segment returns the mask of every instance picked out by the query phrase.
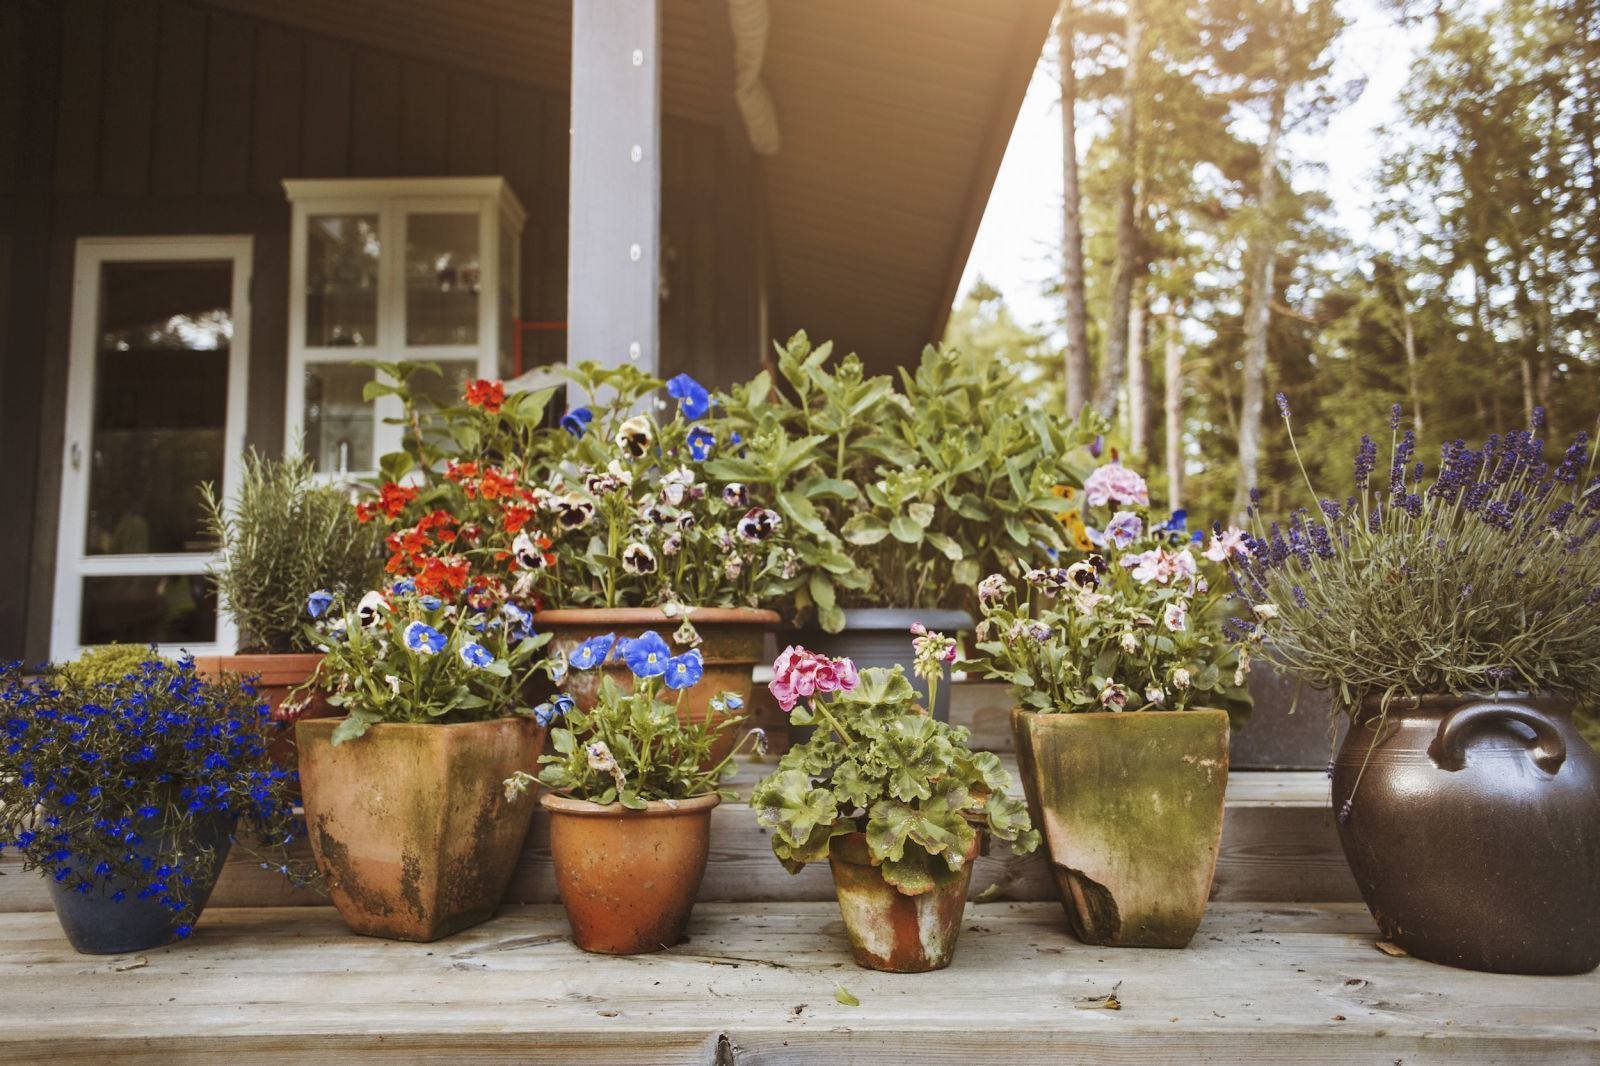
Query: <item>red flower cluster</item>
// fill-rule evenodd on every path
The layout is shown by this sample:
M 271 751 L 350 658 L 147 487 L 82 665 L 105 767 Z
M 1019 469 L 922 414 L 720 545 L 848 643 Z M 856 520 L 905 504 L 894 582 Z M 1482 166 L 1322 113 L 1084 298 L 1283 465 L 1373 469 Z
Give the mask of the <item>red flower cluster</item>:
M 494 466 L 481 466 L 475 462 L 451 462 L 444 473 L 447 479 L 460 485 L 465 496 L 469 499 L 481 498 L 485 500 L 519 498 L 531 502 L 533 495 L 530 490 L 519 488 L 514 474 L 509 474 Z
M 416 499 L 418 492 L 416 488 L 389 482 L 380 487 L 378 500 L 364 501 L 356 505 L 358 521 L 368 522 L 380 514 L 390 519 L 398 518 L 412 501 Z
M 453 516 L 442 510 L 435 510 L 419 520 L 414 527 L 398 530 L 388 536 L 385 543 L 391 554 L 386 566 L 387 572 L 404 575 L 420 573 L 425 567 L 428 554 L 434 547 L 455 544 L 460 534 Z
M 484 379 L 477 379 L 468 384 L 465 391 L 465 399 L 469 405 L 480 408 L 489 413 L 499 412 L 505 400 L 505 390 L 503 382 Z

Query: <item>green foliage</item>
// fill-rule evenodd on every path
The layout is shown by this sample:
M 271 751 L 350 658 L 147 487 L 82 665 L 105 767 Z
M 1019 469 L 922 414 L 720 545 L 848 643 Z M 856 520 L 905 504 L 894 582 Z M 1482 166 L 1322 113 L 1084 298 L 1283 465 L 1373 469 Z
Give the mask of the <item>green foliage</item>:
M 130 677 L 138 676 L 140 667 L 143 662 L 162 659 L 152 647 L 129 644 L 114 643 L 85 649 L 76 659 L 56 666 L 55 671 L 63 684 L 72 686 L 75 691 L 84 691 L 116 684 Z
M 378 573 L 382 538 L 379 529 L 359 523 L 349 504 L 347 491 L 315 481 L 310 459 L 271 460 L 251 451 L 243 457 L 241 484 L 231 503 L 225 503 L 210 482 L 201 486 L 207 535 L 218 544 L 224 560 L 211 574 L 223 607 L 236 622 L 242 652 L 302 652 L 312 649 L 301 624 L 306 597 L 320 589 L 347 595 L 368 588 Z
M 820 726 L 806 742 L 786 752 L 775 771 L 755 786 L 751 801 L 761 825 L 771 830 L 773 852 L 790 872 L 826 858 L 832 837 L 864 831 L 870 856 L 890 883 L 907 896 L 925 893 L 959 872 L 963 856 L 981 825 L 1020 852 L 1029 852 L 1039 844 L 1023 803 L 1008 794 L 1011 779 L 994 753 L 972 753 L 966 746 L 968 731 L 932 719 L 916 702 L 915 693 L 901 668 L 865 670 L 856 687 L 794 708 L 791 719 L 795 724 Z
M 777 349 L 778 388 L 766 372 L 722 398 L 727 419 L 745 439 L 745 452 L 710 462 L 706 469 L 714 476 L 761 486 L 794 527 L 802 579 L 793 593 L 798 611 L 814 612 L 825 630 L 841 628 L 843 607 L 891 604 L 919 607 L 972 606 L 970 587 L 987 570 L 1018 572 L 1044 549 L 1062 545 L 1056 485 L 1078 483 L 1081 467 L 1073 452 L 1093 436 L 1096 424 L 1089 415 L 1073 424 L 1032 408 L 1017 395 L 1004 365 L 929 347 L 914 373 L 902 371 L 900 388 L 887 376 L 866 376 L 859 358 L 850 354 L 831 366 L 832 344 L 814 347 L 802 332 Z

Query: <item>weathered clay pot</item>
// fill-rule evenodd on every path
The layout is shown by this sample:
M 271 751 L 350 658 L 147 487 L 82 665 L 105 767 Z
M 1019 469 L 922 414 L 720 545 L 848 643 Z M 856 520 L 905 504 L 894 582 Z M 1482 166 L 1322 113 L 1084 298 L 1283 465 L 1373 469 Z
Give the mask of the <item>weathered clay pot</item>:
M 1430 697 L 1417 701 L 1391 701 L 1386 716 L 1375 699 L 1363 706 L 1334 763 L 1333 798 L 1345 854 L 1368 906 L 1384 936 L 1417 957 L 1448 965 L 1503 973 L 1576 975 L 1600 966 L 1600 759 L 1579 734 L 1567 706 L 1544 698 Z
M 313 852 L 334 903 L 350 929 L 359 934 L 415 941 L 433 941 L 490 918 L 505 892 L 524 844 L 535 803 L 530 795 L 507 801 L 502 783 L 515 772 L 535 766 L 545 734 L 531 719 L 509 717 L 480 722 L 441 724 L 384 723 L 372 726 L 366 735 L 335 747 L 330 740 L 339 720 L 303 720 L 297 723 L 305 814 Z
M 282 707 L 290 692 L 305 682 L 314 674 L 324 657 L 322 653 L 291 653 L 287 654 L 250 654 L 195 657 L 196 671 L 202 678 L 215 679 L 226 673 L 258 676 L 257 689 L 260 696 L 267 704 L 274 725 L 268 751 L 275 766 L 291 770 L 296 768 L 296 743 L 293 722 L 299 718 L 328 718 L 340 714 L 321 691 L 311 690 L 306 694 L 304 707 L 296 714 L 286 715 Z
M 1014 709 L 1013 721 L 1020 771 L 1034 825 L 1040 829 L 1074 934 L 1085 943 L 1112 946 L 1181 948 L 1188 944 L 1201 921 L 1219 854 L 1228 766 L 1229 721 L 1225 711 L 1037 713 Z
M 979 849 L 981 832 L 975 835 L 962 867 L 931 891 L 913 896 L 903 894 L 883 878 L 881 868 L 872 864 L 864 832 L 833 837 L 829 856 L 838 900 L 855 962 L 864 968 L 897 973 L 919 973 L 946 968 L 953 959 L 962 919 L 973 865 Z
M 744 608 L 694 608 L 689 617 L 702 639 L 701 650 L 705 670 L 700 682 L 682 693 L 679 716 L 686 721 L 702 721 L 712 716 L 709 702 L 722 692 L 733 692 L 748 707 L 751 692 L 753 668 L 764 659 L 764 637 L 780 621 L 777 612 Z M 671 645 L 675 654 L 689 649 L 677 646 L 672 635 L 682 621 L 651 608 L 553 609 L 534 614 L 534 628 L 551 633 L 548 651 L 568 655 L 586 639 L 610 633 L 633 639 L 653 629 Z M 613 658 L 598 670 L 570 670 L 561 687 L 584 711 L 593 707 L 602 673 L 630 692 L 635 678 L 623 660 Z M 724 730 L 711 753 L 711 762 L 717 762 L 737 744 L 739 729 Z M 743 714 L 721 716 L 738 720 Z
M 678 801 L 650 801 L 644 810 L 629 810 L 619 803 L 605 806 L 546 793 L 540 803 L 549 812 L 552 856 L 559 893 L 566 907 L 576 945 L 585 951 L 622 955 L 658 951 L 682 941 L 708 861 L 711 810 L 721 801 L 715 794 Z

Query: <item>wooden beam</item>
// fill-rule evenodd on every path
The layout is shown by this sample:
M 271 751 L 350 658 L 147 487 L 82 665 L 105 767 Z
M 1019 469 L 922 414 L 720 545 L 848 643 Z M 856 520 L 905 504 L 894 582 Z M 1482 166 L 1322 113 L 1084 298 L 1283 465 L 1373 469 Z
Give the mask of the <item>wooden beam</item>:
M 592 360 L 611 367 L 629 362 L 652 374 L 660 367 L 658 278 L 660 266 L 661 176 L 660 0 L 586 0 L 573 6 L 568 281 L 568 363 Z

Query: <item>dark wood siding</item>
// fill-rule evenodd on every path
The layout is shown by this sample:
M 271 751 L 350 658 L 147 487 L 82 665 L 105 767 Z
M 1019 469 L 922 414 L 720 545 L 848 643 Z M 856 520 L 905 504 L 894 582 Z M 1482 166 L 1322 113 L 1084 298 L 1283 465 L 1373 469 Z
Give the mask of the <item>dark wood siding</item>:
M 0 253 L 5 255 L 0 325 L 0 486 L 6 510 L 0 550 L 27 579 L 0 586 L 0 656 L 42 657 L 47 647 L 74 243 L 80 235 L 252 234 L 255 245 L 248 441 L 271 452 L 282 448 L 290 213 L 279 183 L 287 177 L 505 174 L 529 213 L 522 246 L 522 315 L 532 321 L 560 323 L 565 317 L 567 103 L 562 92 L 383 50 L 188 0 L 8 0 L 0 5 Z M 752 172 L 719 127 L 674 119 L 664 131 L 667 177 L 663 215 L 670 248 L 662 330 L 664 371 L 688 369 L 716 383 L 745 374 L 761 356 L 754 329 Z M 564 359 L 564 336 L 557 330 L 527 334 L 528 364 Z

